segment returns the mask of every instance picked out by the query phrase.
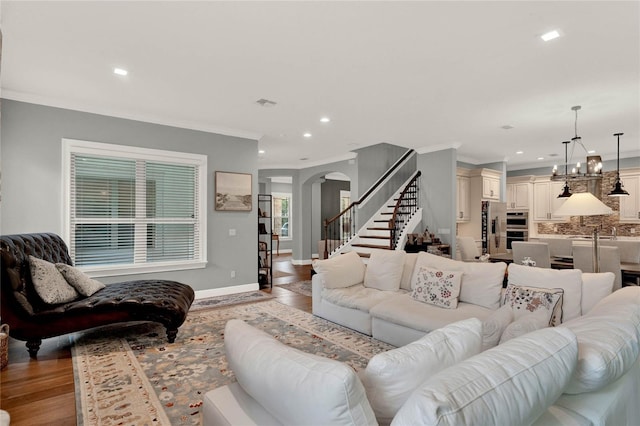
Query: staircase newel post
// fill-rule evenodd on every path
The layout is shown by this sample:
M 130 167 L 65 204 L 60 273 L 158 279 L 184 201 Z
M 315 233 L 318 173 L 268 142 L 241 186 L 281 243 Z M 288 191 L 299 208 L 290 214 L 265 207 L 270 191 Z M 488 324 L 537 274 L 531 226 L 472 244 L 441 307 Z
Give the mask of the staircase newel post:
M 322 258 L 327 259 L 328 257 L 328 246 L 327 248 L 328 240 L 328 223 L 326 219 L 324 221 L 324 257 Z

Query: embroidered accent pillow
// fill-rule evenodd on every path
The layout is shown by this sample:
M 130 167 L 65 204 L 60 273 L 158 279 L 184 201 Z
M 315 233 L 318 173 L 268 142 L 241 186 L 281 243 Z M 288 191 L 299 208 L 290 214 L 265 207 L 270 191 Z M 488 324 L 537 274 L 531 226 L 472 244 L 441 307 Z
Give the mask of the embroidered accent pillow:
M 549 326 L 553 326 L 560 325 L 562 321 L 562 307 L 564 290 L 560 288 L 541 288 L 508 284 L 504 293 L 502 305 L 506 305 L 511 306 L 516 320 L 522 316 L 534 313 L 541 310 L 546 312 Z
M 33 284 L 36 292 L 45 303 L 50 304 L 59 304 L 69 302 L 75 300 L 78 296 L 76 290 L 68 284 L 64 277 L 58 270 L 54 264 L 29 255 L 30 270 Z
M 416 284 L 411 296 L 415 300 L 444 308 L 451 309 L 457 308 L 462 272 L 444 271 L 421 266 L 418 270 L 416 276 Z
M 57 263 L 55 266 L 69 284 L 77 290 L 77 292 L 85 296 L 90 296 L 102 289 L 105 288 L 105 284 L 91 278 L 79 269 L 64 263 Z

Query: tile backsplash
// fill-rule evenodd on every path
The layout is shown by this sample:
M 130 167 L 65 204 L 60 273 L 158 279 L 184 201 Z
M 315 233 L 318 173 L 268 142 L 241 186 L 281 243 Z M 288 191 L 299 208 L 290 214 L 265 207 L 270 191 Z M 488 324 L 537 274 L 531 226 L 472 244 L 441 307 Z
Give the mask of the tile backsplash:
M 593 231 L 593 226 L 600 226 L 600 235 L 611 235 L 614 226 L 618 236 L 636 237 L 640 237 L 640 224 L 627 223 L 619 224 L 619 197 L 609 197 L 606 195 L 611 189 L 615 181 L 616 171 L 604 172 L 602 180 L 589 183 L 587 181 L 573 182 L 569 182 L 570 189 L 572 193 L 586 192 L 589 190 L 605 204 L 613 210 L 613 214 L 600 216 L 584 216 L 584 226 L 580 225 L 579 217 L 571 217 L 568 222 L 541 222 L 537 224 L 537 234 L 583 235 L 590 235 Z M 633 228 L 637 233 L 630 232 Z

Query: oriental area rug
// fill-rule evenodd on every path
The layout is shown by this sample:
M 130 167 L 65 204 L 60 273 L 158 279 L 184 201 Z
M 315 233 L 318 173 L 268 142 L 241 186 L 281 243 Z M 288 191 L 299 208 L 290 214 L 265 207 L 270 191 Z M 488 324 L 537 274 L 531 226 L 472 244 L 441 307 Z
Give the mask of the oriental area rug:
M 229 319 L 238 318 L 266 332 L 286 344 L 304 351 L 344 362 L 358 370 L 362 370 L 373 355 L 391 349 L 392 346 L 272 300 L 255 303 L 246 303 L 190 312 L 184 324 L 180 327 L 176 341 L 167 344 L 164 327 L 153 323 L 131 323 L 89 331 L 76 338 L 72 351 L 77 402 L 78 425 L 200 425 L 202 400 L 207 391 L 235 381 L 233 373 L 228 367 L 224 350 L 224 326 Z
M 312 295 L 312 285 L 310 279 L 305 281 L 301 281 L 293 283 L 285 284 L 277 284 L 276 286 L 292 291 L 296 293 L 311 297 Z

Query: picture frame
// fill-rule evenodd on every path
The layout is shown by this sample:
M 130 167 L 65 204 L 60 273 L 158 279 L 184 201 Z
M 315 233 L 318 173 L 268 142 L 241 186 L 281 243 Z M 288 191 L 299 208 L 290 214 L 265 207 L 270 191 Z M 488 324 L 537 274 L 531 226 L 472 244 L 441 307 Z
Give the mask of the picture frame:
M 216 211 L 252 211 L 252 174 L 231 172 L 215 171 L 215 190 L 216 194 L 215 207 Z

